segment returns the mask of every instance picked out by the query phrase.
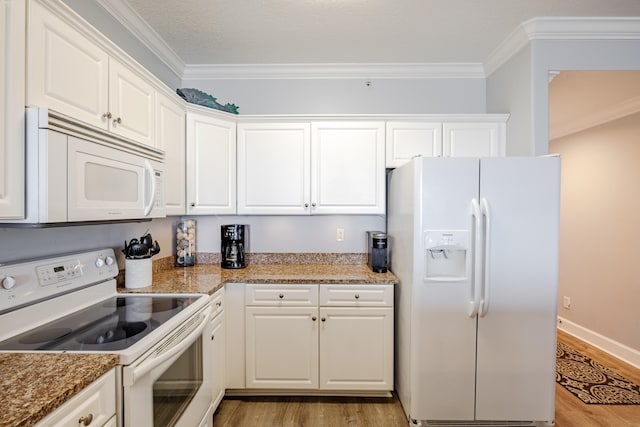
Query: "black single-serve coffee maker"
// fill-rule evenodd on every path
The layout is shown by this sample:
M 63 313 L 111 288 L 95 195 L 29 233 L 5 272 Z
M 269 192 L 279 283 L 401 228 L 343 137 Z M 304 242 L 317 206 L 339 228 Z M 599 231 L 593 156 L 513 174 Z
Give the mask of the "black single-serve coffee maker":
M 232 224 L 228 225 L 221 225 L 221 267 L 228 269 L 237 269 L 246 267 L 245 258 L 245 231 L 246 225 L 236 224 Z
M 373 271 L 377 273 L 383 273 L 387 272 L 387 236 L 384 232 L 378 231 L 367 231 L 368 249 L 368 265 L 371 269 Z

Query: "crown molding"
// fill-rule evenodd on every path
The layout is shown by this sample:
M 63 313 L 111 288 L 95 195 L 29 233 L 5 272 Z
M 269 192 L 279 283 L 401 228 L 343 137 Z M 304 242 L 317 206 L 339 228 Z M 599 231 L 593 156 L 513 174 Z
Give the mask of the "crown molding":
M 640 112 L 640 95 L 618 103 L 607 106 L 591 114 L 583 115 L 575 119 L 559 124 L 554 124 L 551 128 L 549 139 L 552 140 L 566 136 L 605 124 L 639 112 Z
M 545 17 L 531 19 L 520 24 L 484 61 L 486 77 L 490 75 L 533 40 L 640 40 L 640 17 Z
M 182 80 L 205 79 L 337 79 L 404 78 L 485 78 L 484 67 L 478 63 L 383 63 L 357 63 L 351 64 L 337 63 L 315 64 L 219 64 L 190 64 L 186 65 Z
M 115 18 L 144 45 L 164 63 L 170 69 L 179 77 L 183 76 L 185 68 L 185 64 L 180 57 L 176 54 L 159 34 L 130 6 L 128 2 L 121 0 L 96 0 L 96 2 Z

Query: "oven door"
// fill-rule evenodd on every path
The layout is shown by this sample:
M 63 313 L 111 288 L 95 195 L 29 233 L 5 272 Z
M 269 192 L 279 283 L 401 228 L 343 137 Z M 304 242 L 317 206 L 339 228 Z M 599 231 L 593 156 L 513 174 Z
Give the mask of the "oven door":
M 210 307 L 208 307 L 193 316 L 132 364 L 124 367 L 122 372 L 123 400 L 122 412 L 125 426 L 148 427 L 190 427 L 197 426 L 208 411 L 212 401 L 211 368 L 211 357 L 207 334 L 207 326 L 210 320 Z

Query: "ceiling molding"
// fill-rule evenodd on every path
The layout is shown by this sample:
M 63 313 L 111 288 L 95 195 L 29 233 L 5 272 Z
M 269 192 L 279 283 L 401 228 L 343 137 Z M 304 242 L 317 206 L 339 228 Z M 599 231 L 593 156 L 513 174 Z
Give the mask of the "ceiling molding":
M 313 64 L 214 64 L 207 65 L 191 64 L 186 65 L 183 76 L 183 80 L 222 79 L 349 79 L 363 78 L 367 79 L 400 78 L 408 79 L 413 78 L 485 78 L 483 64 L 465 63 L 459 64 L 451 63 L 371 63 L 351 64 L 333 63 L 323 64 L 317 63 Z
M 96 0 L 96 2 L 115 18 L 144 45 L 164 63 L 169 68 L 179 77 L 183 76 L 185 68 L 185 63 L 171 48 L 165 41 L 126 1 L 120 0 Z
M 640 17 L 545 17 L 531 19 L 520 24 L 484 61 L 486 76 L 490 75 L 503 65 L 523 48 L 532 40 L 640 40 Z
M 552 140 L 566 136 L 605 124 L 622 118 L 640 112 L 640 96 L 636 96 L 616 104 L 610 105 L 602 109 L 591 114 L 583 115 L 575 119 L 559 124 L 553 124 L 550 128 L 550 132 L 549 139 Z

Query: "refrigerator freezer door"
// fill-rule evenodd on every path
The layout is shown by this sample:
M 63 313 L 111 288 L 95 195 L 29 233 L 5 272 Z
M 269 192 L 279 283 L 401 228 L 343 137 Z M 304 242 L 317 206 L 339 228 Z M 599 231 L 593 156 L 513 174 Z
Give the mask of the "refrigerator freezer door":
M 421 237 L 419 251 L 422 271 L 416 274 L 413 285 L 411 341 L 412 403 L 410 412 L 411 418 L 438 420 L 473 420 L 475 400 L 475 359 L 476 317 L 468 315 L 472 297 L 470 273 L 455 280 L 439 280 L 426 270 L 428 266 L 427 257 L 431 256 L 426 245 L 433 230 L 458 230 L 456 235 L 470 236 L 472 227 L 471 200 L 477 198 L 479 185 L 479 159 L 467 158 L 422 158 L 421 163 L 421 181 L 416 195 L 418 199 L 416 213 L 421 218 L 414 232 Z M 471 256 L 467 256 L 466 271 L 472 272 Z
M 477 351 L 476 420 L 533 420 L 542 421 L 554 419 L 555 372 L 555 325 L 557 290 L 559 219 L 559 187 L 560 157 L 539 158 L 490 158 L 480 160 L 480 197 L 489 212 L 490 228 L 487 236 L 490 253 L 487 258 L 486 277 L 478 321 Z

